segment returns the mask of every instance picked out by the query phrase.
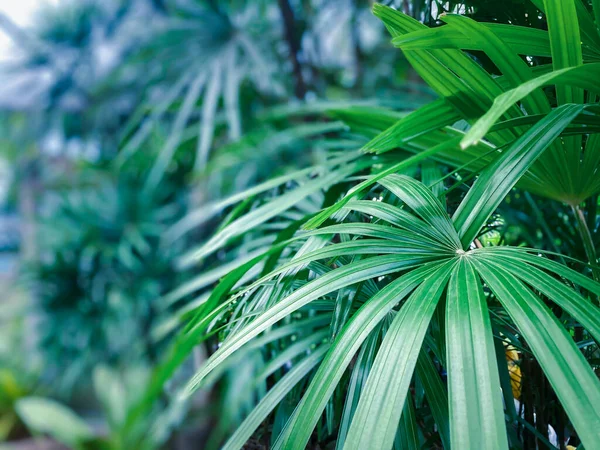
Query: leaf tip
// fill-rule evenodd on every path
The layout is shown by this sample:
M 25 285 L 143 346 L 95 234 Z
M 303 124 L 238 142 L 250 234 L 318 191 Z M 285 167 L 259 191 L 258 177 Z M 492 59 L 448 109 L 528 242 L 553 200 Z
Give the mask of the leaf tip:
M 477 139 L 463 138 L 465 139 L 461 140 L 460 145 L 461 150 L 464 150 L 473 145 L 477 144 L 480 141 Z
M 376 149 L 370 146 L 366 145 L 360 148 L 360 150 L 361 153 L 369 154 L 370 153 L 376 153 Z

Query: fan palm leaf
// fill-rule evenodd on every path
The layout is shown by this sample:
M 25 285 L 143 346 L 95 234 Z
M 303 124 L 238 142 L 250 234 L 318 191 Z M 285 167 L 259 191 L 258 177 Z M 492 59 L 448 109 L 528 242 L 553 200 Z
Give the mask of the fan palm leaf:
M 478 178 L 452 217 L 428 187 L 408 176 L 396 174 L 396 164 L 376 175 L 368 177 L 364 186 L 380 186 L 388 201 L 356 200 L 366 190 L 359 188 L 311 220 L 309 231 L 297 231 L 292 241 L 324 236 L 325 241 L 294 257 L 228 298 L 227 293 L 257 260 L 224 279 L 212 301 L 200 308 L 188 327 L 187 335 L 217 318 L 234 304 L 241 323 L 231 329 L 220 347 L 180 391 L 183 399 L 203 385 L 211 374 L 264 333 L 275 331 L 280 321 L 336 301 L 333 295 L 361 285 L 368 294 L 356 297 L 344 324 L 315 352 L 309 350 L 306 364 L 322 357 L 309 371 L 313 374 L 301 400 L 275 441 L 274 448 L 303 449 L 351 364 L 355 354 L 371 353 L 368 375 L 347 400 L 344 432 L 338 436 L 338 448 L 392 448 L 396 439 L 419 439 L 405 434 L 415 424 L 411 416 L 412 400 L 409 388 L 414 374 L 424 380 L 425 392 L 440 430 L 448 430 L 451 447 L 488 448 L 508 448 L 500 375 L 508 368 L 499 366 L 493 337 L 496 318 L 489 313 L 491 299 L 513 320 L 540 363 L 583 442 L 589 446 L 598 441 L 600 383 L 565 328 L 539 296 L 541 292 L 580 322 L 595 337 L 600 331 L 597 306 L 563 282 L 563 278 L 594 293 L 600 293 L 600 285 L 528 249 L 505 247 L 474 248 L 472 244 L 486 221 L 507 194 L 581 112 L 584 105 L 566 104 L 547 114 L 502 153 Z M 268 393 L 226 447 L 237 449 L 291 388 L 299 369 Z M 445 353 L 438 361 L 448 372 L 447 395 L 425 350 L 441 336 L 432 334 L 431 326 L 441 316 Z M 320 227 L 321 223 L 340 211 L 340 224 Z M 372 343 L 372 337 L 387 322 L 381 343 Z M 303 281 L 296 274 L 305 269 L 314 274 Z

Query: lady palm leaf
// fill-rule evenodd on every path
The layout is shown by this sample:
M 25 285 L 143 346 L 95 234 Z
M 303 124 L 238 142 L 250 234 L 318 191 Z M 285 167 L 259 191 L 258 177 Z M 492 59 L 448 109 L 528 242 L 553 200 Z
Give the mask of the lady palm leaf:
M 397 146 L 406 147 L 412 136 L 395 136 L 394 130 L 403 129 L 412 123 L 418 124 L 410 130 L 413 136 L 434 133 L 435 126 L 451 126 L 456 120 L 454 114 L 473 124 L 480 115 L 477 110 L 486 112 L 462 141 L 463 148 L 476 142 L 485 136 L 489 143 L 501 147 L 513 141 L 526 130 L 522 127 L 527 124 L 519 120 L 523 115 L 540 117 L 550 112 L 550 102 L 539 88 L 545 85 L 556 83 L 558 106 L 569 103 L 584 104 L 584 92 L 598 93 L 597 70 L 600 53 L 598 29 L 589 20 L 589 13 L 579 0 L 535 2 L 547 15 L 549 32 L 501 24 L 479 24 L 463 16 L 449 15 L 440 17 L 447 25 L 430 30 L 402 13 L 376 4 L 374 11 L 384 22 L 394 38 L 394 43 L 401 48 L 425 81 L 441 95 L 440 106 L 445 101 L 453 106 L 454 111 L 443 110 L 437 120 L 426 121 L 430 105 L 401 120 L 372 141 L 371 147 L 387 149 Z M 576 205 L 597 192 L 600 186 L 596 178 L 597 154 L 596 138 L 587 141 L 570 133 L 533 166 L 520 182 L 521 186 L 536 193 Z M 500 77 L 492 78 L 475 61 L 469 60 L 461 50 L 477 50 L 485 52 L 501 73 Z M 519 57 L 552 56 L 552 67 L 534 66 Z M 491 128 L 499 120 L 512 126 Z M 453 150 L 454 155 L 446 155 L 446 162 L 459 158 Z M 596 133 L 594 129 L 584 128 L 580 133 Z M 527 48 L 515 43 L 520 38 Z M 474 165 L 468 169 L 477 171 L 480 166 Z M 517 100 L 521 102 L 521 109 L 516 106 Z
M 373 448 L 391 448 L 416 363 L 423 340 L 433 313 L 443 291 L 455 262 L 451 261 L 443 265 L 420 285 L 411 295 L 396 315 L 379 350 L 368 380 L 359 402 L 344 448 L 351 449 L 359 449 L 371 446 Z
M 193 316 L 156 379 L 166 379 L 206 332 L 224 323 L 222 345 L 187 383 L 180 394 L 184 399 L 259 343 L 285 339 L 291 329 L 302 330 L 298 344 L 285 345 L 257 377 L 257 385 L 274 376 L 275 383 L 226 444 L 226 448 L 240 448 L 265 419 L 286 397 L 298 404 L 292 413 L 281 412 L 286 426 L 274 429 L 275 449 L 304 449 L 323 416 L 332 422 L 331 403 L 337 389 L 349 382 L 336 449 L 412 448 L 421 445 L 411 384 L 416 374 L 445 447 L 502 448 L 517 444 L 503 417 L 517 420 L 501 345 L 493 339 L 500 329 L 505 340 L 531 348 L 585 446 L 592 448 L 600 439 L 600 382 L 560 321 L 545 302 L 556 304 L 597 339 L 600 335 L 599 308 L 566 281 L 598 296 L 600 284 L 529 249 L 506 247 L 477 248 L 477 239 L 489 218 L 516 184 L 541 191 L 558 170 L 567 170 L 561 189 L 573 182 L 575 152 L 578 163 L 582 140 L 573 125 L 595 109 L 582 103 L 578 89 L 590 91 L 597 64 L 571 65 L 594 59 L 595 41 L 588 31 L 580 33 L 586 45 L 578 58 L 553 61 L 554 68 L 533 69 L 518 56 L 522 51 L 517 37 L 531 36 L 540 55 L 555 55 L 557 46 L 572 45 L 573 18 L 561 23 L 556 2 L 548 1 L 543 6 L 552 17 L 550 32 L 516 29 L 514 36 L 508 26 L 483 25 L 455 16 L 444 17 L 447 24 L 435 32 L 389 7 L 374 8 L 424 79 L 443 97 L 436 106 L 416 111 L 391 126 L 390 115 L 383 114 L 373 128 L 389 127 L 363 148 L 378 154 L 398 146 L 416 154 L 406 159 L 386 164 L 309 220 L 306 215 L 288 227 L 266 251 L 239 264 L 193 312 Z M 340 182 L 374 164 L 372 159 L 350 155 L 347 164 L 230 221 L 208 242 L 181 261 L 184 267 L 211 254 L 252 228 L 284 214 L 302 197 Z M 474 171 L 480 174 L 452 216 L 429 187 L 400 172 L 433 157 L 458 166 L 476 160 Z M 485 52 L 503 73 L 494 78 L 462 51 L 464 42 Z M 559 104 L 554 108 L 540 87 L 563 78 Z M 460 118 L 475 125 L 467 135 L 451 126 Z M 305 316 L 332 321 L 322 328 L 306 325 Z M 564 200 L 577 191 L 554 189 L 548 195 Z M 447 390 L 437 371 L 441 366 L 449 373 Z M 371 192 L 383 195 L 377 201 L 361 199 Z M 288 357 L 292 367 L 286 374 L 280 365 Z M 476 144 L 461 154 L 459 142 Z M 346 112 L 346 117 L 361 123 L 355 111 Z M 304 379 L 307 387 L 301 391 L 292 389 Z M 438 33 L 450 37 L 444 44 Z
M 408 60 L 425 81 L 442 97 L 435 105 L 428 105 L 412 113 L 386 129 L 365 146 L 371 151 L 382 152 L 398 147 L 417 153 L 423 152 L 416 144 L 429 138 L 439 137 L 439 133 L 451 131 L 457 116 L 472 126 L 460 143 L 463 149 L 479 143 L 481 139 L 499 150 L 522 137 L 531 123 L 537 123 L 550 114 L 553 103 L 557 109 L 570 104 L 581 105 L 580 120 L 589 125 L 562 130 L 562 140 L 555 141 L 551 149 L 536 161 L 519 181 L 519 188 L 569 204 L 578 223 L 578 228 L 589 261 L 595 266 L 597 258 L 591 235 L 580 211 L 580 204 L 599 192 L 600 136 L 597 128 L 589 123 L 596 121 L 600 51 L 600 30 L 582 0 L 534 0 L 535 6 L 546 14 L 548 31 L 496 24 L 482 24 L 459 15 L 443 15 L 439 18 L 448 25 L 430 30 L 406 15 L 387 7 L 375 4 L 374 11 L 383 21 L 393 37 L 393 42 L 403 50 Z M 495 154 L 469 153 L 471 163 L 465 164 L 465 154 L 451 146 L 432 156 L 449 165 L 477 173 L 493 161 Z M 483 51 L 501 75 L 495 76 L 464 53 L 464 49 Z M 534 44 L 528 49 L 515 43 L 518 37 L 531 40 Z M 539 56 L 552 58 L 552 64 L 538 65 Z M 434 116 L 434 106 L 439 106 L 440 116 Z M 593 269 L 595 278 L 600 279 L 599 270 Z M 540 90 L 550 84 L 554 89 Z
M 498 159 L 483 172 L 458 208 L 454 215 L 454 221 L 462 240 L 463 244 L 468 244 L 475 238 L 483 223 L 481 216 L 488 218 L 504 198 L 506 194 L 517 182 L 520 177 L 553 142 L 558 136 L 574 119 L 583 109 L 583 105 L 563 105 L 546 116 L 524 134 Z
M 355 353 L 369 334 L 394 307 L 397 303 L 408 295 L 414 288 L 439 269 L 439 264 L 429 264 L 413 271 L 401 278 L 391 283 L 365 303 L 353 316 L 333 343 L 331 349 L 315 375 L 304 396 L 278 440 L 283 445 L 287 443 L 297 442 L 297 448 L 304 448 L 329 399 L 351 361 Z
M 566 337 L 558 322 L 536 295 L 514 279 L 510 267 L 518 263 L 526 282 L 539 289 L 590 329 L 594 336 L 597 332 L 597 308 L 543 270 L 533 268 L 531 256 L 525 250 L 498 247 L 470 250 L 469 245 L 489 215 L 540 154 L 552 145 L 552 141 L 580 112 L 582 106 L 571 105 L 559 108 L 530 130 L 481 175 L 459 208 L 453 223 L 442 205 L 424 185 L 407 176 L 391 174 L 378 181 L 406 207 L 402 208 L 389 203 L 376 202 L 369 208 L 363 200 L 342 201 L 342 208 L 366 212 L 375 221 L 383 220 L 383 224 L 351 223 L 329 226 L 306 233 L 309 237 L 321 232 L 325 235 L 369 235 L 373 238 L 331 244 L 307 253 L 274 271 L 237 295 L 251 294 L 244 300 L 249 306 L 268 280 L 285 273 L 294 265 L 304 266 L 307 262 L 333 258 L 342 264 L 287 294 L 285 287 L 268 307 L 230 335 L 223 344 L 187 385 L 186 392 L 190 393 L 233 354 L 280 320 L 333 292 L 361 282 L 391 276 L 395 279 L 366 300 L 332 339 L 327 351 L 302 399 L 275 443 L 275 448 L 304 448 L 335 389 L 341 381 L 354 355 L 384 318 L 392 314 L 393 320 L 377 352 L 349 424 L 343 448 L 389 448 L 393 445 L 413 374 L 437 304 L 443 297 L 446 310 L 445 324 L 447 345 L 445 358 L 449 379 L 449 417 L 437 408 L 436 420 L 448 419 L 452 446 L 490 446 L 507 449 L 507 436 L 502 414 L 501 390 L 486 297 L 483 292 L 482 278 L 516 322 L 545 369 L 553 371 L 548 375 L 583 441 L 591 443 L 598 437 L 593 428 L 600 418 L 590 402 L 579 406 L 583 411 L 574 411 L 575 397 L 585 395 L 594 398 L 600 394 L 600 384 L 570 339 L 561 339 L 559 349 L 549 346 L 546 331 L 536 329 L 537 321 Z M 343 264 L 346 250 L 364 258 Z M 554 131 L 540 141 L 538 132 L 548 127 Z M 521 312 L 526 297 L 533 316 Z M 600 286 L 587 279 L 585 284 L 597 291 Z M 429 395 L 440 395 L 440 390 L 429 387 Z M 395 252 L 396 246 L 403 246 L 407 254 Z M 551 273 L 558 270 L 556 266 L 546 266 Z M 566 276 L 576 282 L 582 280 L 577 277 Z M 472 223 L 467 229 L 461 223 Z M 366 257 L 372 251 L 378 255 Z
M 464 148 L 472 145 L 485 135 L 508 108 L 516 103 L 535 89 L 549 84 L 577 86 L 598 93 L 600 89 L 596 82 L 597 77 L 600 76 L 600 63 L 594 63 L 585 65 L 553 71 L 542 75 L 522 84 L 516 88 L 506 92 L 496 98 L 492 107 L 468 131 L 461 144 Z M 596 105 L 587 105 L 588 109 Z
M 452 448 L 483 448 L 488 443 L 489 448 L 506 448 L 507 444 L 500 393 L 500 384 L 493 342 L 492 329 L 485 296 L 478 275 L 468 257 L 461 259 L 452 275 L 448 288 L 446 314 L 446 327 L 449 395 L 451 400 L 450 407 Z
M 596 406 L 600 400 L 600 382 L 563 327 L 543 302 L 526 288 L 502 267 L 492 263 L 482 264 L 475 259 L 479 272 L 511 316 L 529 343 L 575 427 L 584 445 L 593 447 L 600 437 L 600 433 L 596 427 L 600 422 L 600 415 Z
M 376 278 L 417 266 L 431 258 L 426 257 L 401 256 L 395 255 L 382 255 L 352 263 L 333 270 L 305 285 L 288 296 L 282 299 L 225 342 L 218 351 L 209 360 L 187 385 L 186 392 L 193 392 L 198 386 L 205 376 L 235 351 L 283 318 L 294 312 L 313 301 L 325 295 L 364 280 Z

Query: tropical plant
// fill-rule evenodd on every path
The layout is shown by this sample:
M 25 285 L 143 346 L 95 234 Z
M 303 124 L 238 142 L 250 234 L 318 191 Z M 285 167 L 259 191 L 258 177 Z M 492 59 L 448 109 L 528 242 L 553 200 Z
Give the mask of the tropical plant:
M 13 368 L 6 367 L 0 370 L 0 442 L 1 442 L 24 433 L 24 427 L 20 420 L 16 410 L 16 406 L 21 399 L 30 395 L 34 392 L 35 384 L 32 377 L 20 372 Z
M 2 406 L 5 430 L 16 424 L 15 406 L 32 431 L 50 434 L 73 448 L 156 448 L 163 444 L 195 391 L 213 388 L 213 435 L 204 447 L 242 448 L 248 441 L 275 448 L 561 448 L 567 443 L 594 448 L 600 440 L 599 323 L 600 269 L 597 262 L 600 130 L 600 5 L 597 0 L 393 1 L 372 8 L 425 85 L 410 75 L 406 91 L 389 90 L 404 69 L 398 52 L 378 46 L 378 29 L 365 19 L 366 1 L 140 1 L 70 4 L 69 14 L 59 14 L 21 43 L 30 49 L 24 68 L 55 71 L 39 102 L 49 108 L 41 114 L 30 114 L 20 148 L 62 126 L 64 137 L 101 146 L 93 168 L 80 171 L 76 158 L 60 162 L 41 203 L 49 213 L 40 225 L 42 246 L 33 263 L 47 378 L 69 384 L 80 379 L 101 361 L 120 367 L 160 363 L 149 380 L 145 371 L 131 370 L 120 377 L 112 369 L 96 368 L 95 389 L 106 409 L 108 431 L 100 436 L 61 404 L 39 398 L 17 399 L 29 392 L 14 389 L 10 378 Z M 124 64 L 106 73 L 92 72 L 98 34 L 122 37 Z M 140 52 L 132 52 L 139 36 L 124 25 L 130 17 L 152 18 Z M 34 165 L 50 173 L 55 160 Z M 204 344 L 211 357 L 204 361 L 197 345 Z M 66 178 L 77 182 L 61 196 Z M 270 107 L 293 96 L 292 105 Z M 80 175 L 65 176 L 64 164 Z M 309 101 L 314 95 L 339 101 Z
M 267 107 L 293 99 L 302 101 L 308 93 L 323 95 L 326 90 L 345 84 L 358 85 L 361 93 L 371 96 L 376 93 L 380 77 L 374 76 L 367 81 L 358 84 L 358 76 L 346 74 L 356 72 L 367 49 L 374 53 L 382 33 L 369 22 L 372 41 L 363 52 L 360 37 L 356 35 L 351 45 L 343 39 L 344 33 L 316 24 L 325 23 L 332 13 L 344 6 L 345 16 L 338 19 L 343 31 L 350 27 L 357 30 L 355 22 L 365 9 L 363 2 L 352 4 L 309 2 L 296 4 L 287 0 L 276 2 L 269 0 L 220 2 L 195 0 L 187 2 L 165 2 L 165 15 L 154 33 L 136 54 L 127 59 L 122 71 L 134 70 L 142 75 L 145 97 L 122 131 L 117 164 L 122 164 L 135 153 L 143 150 L 154 130 L 164 127 L 168 130 L 161 151 L 148 175 L 145 189 L 150 190 L 158 187 L 177 150 L 191 143 L 195 169 L 203 179 L 208 175 L 217 179 L 221 173 L 215 168 L 228 150 L 244 148 L 265 136 L 274 138 Z M 270 149 L 254 154 L 268 160 Z M 335 95 L 345 100 L 350 93 L 342 92 Z M 306 60 L 300 64 L 301 52 Z M 344 80 L 353 78 L 353 84 Z
M 480 24 L 459 15 L 445 15 L 440 18 L 448 25 L 433 29 L 428 29 L 402 15 L 392 15 L 385 9 L 377 10 L 393 35 L 395 45 L 401 48 L 425 81 L 443 97 L 440 102 L 447 107 L 447 114 L 436 115 L 442 125 L 450 125 L 460 119 L 474 124 L 460 144 L 464 149 L 484 137 L 495 149 L 504 147 L 523 131 L 522 124 L 533 124 L 549 113 L 553 105 L 575 103 L 584 105 L 581 115 L 567 131 L 575 136 L 565 139 L 565 149 L 556 142 L 520 181 L 520 186 L 534 193 L 563 202 L 572 207 L 579 224 L 590 262 L 595 263 L 595 251 L 589 241 L 589 233 L 579 206 L 599 191 L 595 178 L 597 163 L 593 156 L 598 146 L 594 115 L 583 112 L 596 107 L 597 86 L 595 82 L 600 54 L 600 35 L 589 11 L 582 2 L 546 2 L 534 1 L 535 5 L 546 13 L 549 31 L 498 24 Z M 395 126 L 376 138 L 367 146 L 377 152 L 386 151 L 389 146 L 410 138 Z M 482 51 L 501 74 L 498 78 L 486 72 L 459 49 Z M 424 133 L 439 125 L 423 122 L 435 109 L 428 105 L 428 111 L 415 112 L 414 119 L 421 120 L 422 128 L 411 128 L 411 133 Z M 446 161 L 460 167 L 466 159 L 453 151 Z M 475 171 L 486 165 L 493 155 L 487 155 L 468 168 Z M 544 91 L 540 88 L 548 85 L 557 87 Z M 589 133 L 587 140 L 576 136 Z M 448 61 L 455 54 L 459 61 Z M 542 59 L 552 57 L 550 64 Z M 467 95 L 470 102 L 463 103 Z M 437 55 L 439 62 L 433 60 Z
M 272 437 L 273 448 L 304 449 L 311 439 L 335 441 L 336 449 L 442 447 L 450 448 L 495 448 L 549 446 L 544 412 L 529 405 L 524 413 L 516 410 L 505 355 L 505 343 L 515 347 L 540 366 L 569 422 L 553 420 L 562 446 L 571 427 L 587 449 L 598 443 L 600 384 L 595 373 L 600 327 L 597 300 L 600 284 L 565 264 L 554 261 L 555 255 L 544 250 L 507 245 L 491 236 L 499 219 L 493 215 L 515 187 L 569 205 L 593 272 L 598 269 L 594 243 L 582 205 L 597 198 L 597 105 L 600 46 L 600 33 L 592 17 L 600 15 L 600 4 L 591 9 L 580 0 L 532 2 L 547 21 L 548 30 L 496 23 L 480 23 L 461 15 L 443 14 L 444 26 L 430 29 L 403 13 L 377 4 L 374 8 L 411 64 L 441 98 L 400 119 L 393 113 L 376 109 L 354 108 L 333 111 L 358 134 L 377 135 L 358 152 L 347 151 L 329 158 L 323 173 L 239 216 L 239 209 L 210 240 L 181 259 L 185 269 L 261 225 L 279 230 L 265 251 L 229 265 L 219 285 L 202 299 L 166 360 L 158 369 L 145 401 L 150 401 L 194 346 L 218 332 L 218 348 L 184 387 L 179 398 L 186 398 L 218 372 L 261 342 L 265 367 L 256 376 L 258 403 L 225 444 L 225 448 L 241 448 L 263 423 Z M 306 198 L 325 189 L 320 212 L 296 215 L 294 222 L 278 222 Z M 289 181 L 285 177 L 256 187 L 254 194 Z M 291 175 L 296 181 L 310 172 Z M 590 347 L 584 354 L 577 346 Z
M 43 9 L 32 29 L 19 29 L 2 14 L 0 22 L 21 47 L 21 57 L 3 69 L 15 84 L 9 109 L 23 109 L 25 114 L 3 113 L 2 122 L 14 162 L 19 202 L 29 200 L 22 242 L 28 249 L 28 274 L 33 282 L 40 328 L 38 336 L 46 361 L 46 379 L 70 387 L 99 361 L 118 364 L 144 354 L 153 360 L 158 343 L 169 337 L 191 305 L 181 300 L 168 320 L 161 319 L 177 299 L 175 295 L 156 305 L 152 302 L 176 282 L 169 259 L 184 243 L 169 238 L 193 225 L 194 237 L 208 233 L 214 221 L 203 230 L 197 230 L 210 216 L 177 224 L 168 234 L 162 232 L 179 218 L 187 200 L 185 189 L 190 179 L 210 182 L 211 189 L 201 190 L 212 203 L 202 205 L 203 211 L 216 206 L 215 214 L 241 197 L 221 199 L 265 178 L 283 173 L 293 165 L 305 167 L 320 162 L 324 149 L 341 148 L 350 144 L 329 139 L 346 128 L 342 122 L 315 123 L 314 116 L 333 103 L 264 108 L 254 115 L 254 109 L 280 100 L 266 94 L 285 77 L 265 78 L 291 56 L 276 49 L 283 32 L 277 2 L 145 1 L 115 2 L 72 2 Z M 196 151 L 201 145 L 203 154 L 213 143 L 213 133 L 220 148 L 202 171 L 192 174 Z M 208 271 L 247 252 L 257 252 L 252 242 L 202 267 Z M 294 5 L 294 14 L 319 15 L 320 7 Z M 140 20 L 158 25 L 142 32 L 130 26 Z M 301 206 L 301 214 L 315 211 L 319 205 L 307 202 Z M 311 43 L 317 43 L 317 34 L 327 35 L 328 29 L 312 30 Z M 208 273 L 207 285 L 213 284 L 223 272 Z M 111 165 L 118 136 L 124 145 Z M 114 53 L 106 66 L 99 62 L 108 51 Z M 31 82 L 49 71 L 48 83 Z M 248 133 L 241 139 L 241 115 Z M 313 75 L 318 73 L 317 61 L 311 61 Z M 132 114 L 132 105 L 141 103 L 137 114 Z M 271 237 L 262 235 L 261 246 Z M 223 73 L 228 82 L 219 83 Z M 125 118 L 132 119 L 122 128 Z
M 153 301 L 174 286 L 175 275 L 170 267 L 176 247 L 160 248 L 160 236 L 181 213 L 172 189 L 163 183 L 163 198 L 157 199 L 146 195 L 140 190 L 136 172 L 132 170 L 115 175 L 106 171 L 88 168 L 75 183 L 79 189 L 55 187 L 45 193 L 46 207 L 39 220 L 39 260 L 28 264 L 25 276 L 35 290 L 39 314 L 38 345 L 44 360 L 44 378 L 55 387 L 69 392 L 73 386 L 85 380 L 85 374 L 101 363 L 119 366 L 153 362 L 161 341 L 156 332 L 161 310 Z
M 122 450 L 133 448 L 144 450 L 159 449 L 168 438 L 173 424 L 181 420 L 181 411 L 169 410 L 158 414 L 156 410 L 146 411 L 146 415 L 140 418 L 133 429 L 129 429 L 127 435 L 122 432 L 128 408 L 135 402 L 136 397 L 142 394 L 148 377 L 148 370 L 132 365 L 125 372 L 120 373 L 103 366 L 98 366 L 94 371 L 93 375 L 95 392 L 103 407 L 106 429 L 101 431 L 95 430 L 89 424 L 68 407 L 48 398 L 30 396 L 19 399 L 16 403 L 16 411 L 33 435 L 49 435 L 59 442 L 78 450 L 96 449 L 111 450 Z

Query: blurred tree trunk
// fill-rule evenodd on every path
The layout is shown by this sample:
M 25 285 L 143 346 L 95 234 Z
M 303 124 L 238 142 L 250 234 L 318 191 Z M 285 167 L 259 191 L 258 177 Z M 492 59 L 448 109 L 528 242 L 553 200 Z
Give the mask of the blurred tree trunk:
M 304 99 L 307 91 L 302 72 L 302 68 L 298 56 L 300 49 L 300 40 L 296 30 L 294 13 L 288 0 L 278 0 L 279 7 L 283 20 L 286 38 L 290 52 L 289 56 L 292 63 L 295 85 L 294 87 L 295 95 L 298 99 Z

